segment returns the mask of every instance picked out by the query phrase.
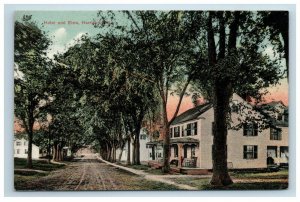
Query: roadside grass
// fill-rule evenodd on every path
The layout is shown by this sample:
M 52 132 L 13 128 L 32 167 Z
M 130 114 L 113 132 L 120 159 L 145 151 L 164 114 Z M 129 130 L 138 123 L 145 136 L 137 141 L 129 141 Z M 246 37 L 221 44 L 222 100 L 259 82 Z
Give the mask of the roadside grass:
M 203 186 L 203 190 L 270 190 L 287 189 L 288 187 L 288 183 L 274 182 L 258 182 L 246 183 L 242 183 L 238 182 L 228 186 L 222 187 L 214 187 L 210 185 L 207 185 Z
M 288 170 L 282 170 L 277 172 L 267 172 L 253 173 L 249 172 L 237 173 L 230 173 L 231 176 L 235 183 L 231 185 L 223 187 L 219 187 L 213 186 L 209 184 L 210 180 L 210 177 L 206 178 L 189 177 L 173 178 L 172 180 L 177 183 L 182 184 L 190 185 L 191 186 L 196 187 L 200 190 L 267 190 L 288 189 Z
M 139 190 L 152 191 L 158 190 L 167 191 L 180 190 L 179 188 L 173 185 L 171 185 L 159 182 L 147 180 L 140 180 L 137 184 L 136 182 L 130 185 L 133 187 L 137 187 L 133 190 Z
M 28 187 L 28 183 L 41 177 L 48 175 L 48 173 L 37 173 L 29 172 L 26 174 L 23 173 L 22 175 L 18 174 L 15 174 L 14 177 L 14 184 L 15 190 L 26 190 L 26 187 Z
M 21 190 L 19 189 L 26 190 L 27 185 L 31 182 L 40 178 L 46 176 L 52 171 L 63 168 L 66 165 L 48 163 L 48 161 L 44 160 L 33 160 L 33 169 L 31 170 L 26 167 L 27 160 L 26 159 L 18 158 L 14 158 L 14 169 L 25 169 L 23 170 L 15 170 L 14 173 L 14 186 L 16 190 Z M 34 170 L 40 170 L 45 172 L 37 172 Z
M 47 160 L 33 160 L 33 169 L 37 170 L 48 171 L 56 170 L 64 167 L 64 165 L 58 164 L 54 164 L 50 163 L 49 164 Z M 14 158 L 14 168 L 17 169 L 27 169 L 26 164 L 27 160 L 26 159 L 18 158 Z
M 230 172 L 230 176 L 232 176 L 234 178 L 245 179 L 249 178 L 254 179 L 288 179 L 288 169 L 284 169 L 277 172 L 261 172 L 257 173 L 245 172 Z
M 151 168 L 147 165 L 123 165 L 122 163 L 123 166 L 138 170 L 148 170 Z

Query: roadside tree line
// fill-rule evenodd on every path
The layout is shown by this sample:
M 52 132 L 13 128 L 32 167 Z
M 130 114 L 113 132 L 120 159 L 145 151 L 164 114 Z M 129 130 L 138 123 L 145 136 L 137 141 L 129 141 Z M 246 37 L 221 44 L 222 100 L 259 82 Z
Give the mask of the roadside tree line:
M 15 22 L 15 73 L 20 73 L 15 78 L 15 116 L 21 120 L 28 135 L 29 145 L 31 145 L 34 131 L 33 124 L 37 121 L 44 121 L 49 124 L 45 128 L 45 135 L 48 139 L 48 151 L 51 146 L 54 160 L 61 160 L 62 147 L 69 145 L 75 153 L 82 145 L 92 144 L 106 160 L 117 161 L 116 150 L 124 147 L 125 143 L 133 146 L 128 152 L 127 163 L 140 164 L 139 139 L 141 128 L 146 126 L 151 136 L 158 133 L 149 126 L 159 121 L 163 142 L 163 172 L 170 172 L 170 142 L 169 129 L 179 110 L 183 97 L 190 93 L 195 100 L 199 95 L 213 103 L 215 120 L 213 154 L 213 176 L 210 184 L 222 186 L 232 183 L 227 167 L 226 150 L 227 131 L 230 112 L 229 104 L 233 93 L 237 93 L 246 99 L 250 98 L 260 101 L 264 94 L 263 89 L 276 84 L 285 76 L 284 71 L 288 69 L 288 65 L 281 62 L 283 58 L 288 59 L 287 44 L 288 12 L 204 11 L 99 11 L 97 15 L 100 21 L 105 22 L 109 19 L 110 23 L 97 24 L 95 29 L 99 29 L 99 34 L 93 37 L 85 35 L 73 46 L 63 53 L 55 55 L 53 60 L 48 59 L 46 53 L 51 42 L 47 37 L 29 17 L 24 16 L 23 22 Z M 179 98 L 174 115 L 167 110 L 169 98 L 175 95 Z M 271 46 L 276 57 L 271 57 L 264 51 Z M 31 158 L 31 150 L 28 146 L 28 167 L 32 167 Z M 281 15 L 280 19 L 270 22 L 274 15 Z M 132 154 L 133 161 L 129 162 Z

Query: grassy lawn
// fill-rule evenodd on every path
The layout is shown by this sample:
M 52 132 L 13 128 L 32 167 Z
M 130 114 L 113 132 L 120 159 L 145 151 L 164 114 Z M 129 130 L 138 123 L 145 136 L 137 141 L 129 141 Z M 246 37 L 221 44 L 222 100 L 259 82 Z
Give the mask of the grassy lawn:
M 22 187 L 23 188 L 27 186 L 26 184 L 32 181 L 48 175 L 51 171 L 63 168 L 64 166 L 65 165 L 51 164 L 44 160 L 33 160 L 33 168 L 34 170 L 38 170 L 45 171 L 44 173 L 40 173 L 33 171 L 23 171 L 19 170 L 14 172 L 14 185 L 16 190 L 17 190 Z M 27 169 L 26 164 L 27 160 L 26 159 L 18 158 L 14 158 L 14 169 Z
M 58 169 L 64 167 L 64 165 L 54 164 L 50 163 L 50 165 L 47 160 L 33 160 L 33 169 L 38 170 L 46 171 L 50 171 Z M 18 158 L 14 158 L 14 163 L 15 169 L 26 169 L 26 164 L 27 160 L 26 159 Z
M 206 178 L 189 177 L 179 178 L 173 178 L 173 182 L 174 181 L 180 184 L 186 184 L 191 186 L 196 187 L 200 190 L 271 190 L 284 189 L 288 188 L 288 170 L 283 170 L 276 172 L 264 172 L 256 173 L 246 172 L 242 173 L 232 172 L 230 174 L 234 182 L 234 184 L 224 187 L 216 187 L 209 185 L 210 177 Z
M 256 179 L 287 179 L 288 177 L 288 169 L 284 169 L 277 172 L 267 172 L 253 173 L 249 172 L 245 173 L 239 172 L 230 172 L 230 176 L 241 179 L 247 178 Z
M 162 173 L 161 169 L 152 169 L 150 166 L 146 165 L 130 165 L 120 164 L 120 165 L 134 169 L 138 170 L 142 170 L 146 172 L 147 173 L 155 175 L 167 175 L 164 173 Z
M 20 190 L 20 189 L 24 190 L 24 187 L 27 187 L 27 184 L 34 180 L 39 179 L 37 178 L 43 177 L 49 174 L 47 173 L 30 173 L 32 172 L 26 174 L 22 173 L 24 174 L 16 174 L 15 172 L 14 179 L 14 186 L 16 190 Z
M 147 165 L 126 165 L 120 164 L 123 166 L 138 170 L 148 170 L 151 168 Z

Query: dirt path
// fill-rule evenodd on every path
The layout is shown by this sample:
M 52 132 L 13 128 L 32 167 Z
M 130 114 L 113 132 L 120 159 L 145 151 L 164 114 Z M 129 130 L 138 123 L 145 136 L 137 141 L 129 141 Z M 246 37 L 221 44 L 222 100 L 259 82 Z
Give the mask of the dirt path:
M 98 190 L 164 190 L 169 189 L 165 183 L 163 188 L 159 181 L 153 182 L 147 180 L 143 177 L 106 164 L 106 163 L 99 161 L 95 156 L 91 155 L 79 159 L 75 159 L 75 161 L 69 164 L 63 169 L 57 170 L 52 172 L 48 175 L 25 183 L 17 190 L 31 190 L 42 191 L 46 190 L 65 191 L 76 191 L 85 190 L 89 191 Z

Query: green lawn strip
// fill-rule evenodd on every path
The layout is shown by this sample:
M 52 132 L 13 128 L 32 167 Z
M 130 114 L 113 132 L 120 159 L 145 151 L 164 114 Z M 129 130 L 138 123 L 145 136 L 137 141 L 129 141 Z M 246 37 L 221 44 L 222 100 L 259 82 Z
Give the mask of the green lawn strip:
M 185 177 L 181 177 L 179 178 L 175 178 L 169 179 L 179 184 L 183 184 L 188 185 L 193 187 L 197 187 L 200 190 L 204 189 L 205 186 L 209 184 L 210 180 L 210 178 L 201 178 Z
M 31 187 L 29 185 L 32 181 L 45 176 L 49 174 L 45 173 L 30 173 L 30 175 L 26 174 L 21 174 L 23 175 L 17 174 L 15 174 L 14 177 L 14 186 L 16 190 L 31 190 Z
M 33 160 L 33 169 L 37 170 L 50 171 L 56 170 L 64 167 L 64 165 L 48 163 L 48 161 L 46 160 Z M 16 158 L 15 157 L 14 162 L 15 169 L 27 169 L 26 164 L 27 160 L 25 159 L 20 158 Z
M 231 173 L 231 177 L 234 179 L 238 179 L 245 180 L 245 182 L 241 182 L 237 182 L 231 185 L 223 187 L 216 187 L 212 186 L 209 184 L 210 180 L 210 178 L 204 178 L 190 177 L 172 178 L 173 181 L 180 184 L 184 184 L 196 187 L 200 190 L 271 190 L 284 189 L 288 188 L 288 182 L 263 182 L 263 180 L 272 179 L 276 180 L 277 179 L 286 179 L 288 178 L 288 174 L 287 170 L 281 170 L 283 171 L 269 173 L 263 172 L 265 173 Z M 257 182 L 256 181 L 252 182 L 246 182 L 248 180 L 262 180 Z
M 151 168 L 147 165 L 127 165 L 119 164 L 125 167 L 127 167 L 138 170 L 147 170 Z
M 286 168 L 285 170 L 281 170 L 277 172 L 267 172 L 253 173 L 249 172 L 245 173 L 234 172 L 230 172 L 230 176 L 233 178 L 244 179 L 288 179 L 288 171 Z
M 215 187 L 208 184 L 203 186 L 203 190 L 270 190 L 287 189 L 288 187 L 288 183 L 272 182 L 255 182 L 253 183 L 235 183 L 231 185 L 223 187 Z
M 161 182 L 151 181 L 145 180 L 141 180 L 140 182 L 132 184 L 133 187 L 136 187 L 136 190 L 163 190 L 167 191 L 168 190 L 180 190 L 179 188 L 173 185 L 166 184 Z

